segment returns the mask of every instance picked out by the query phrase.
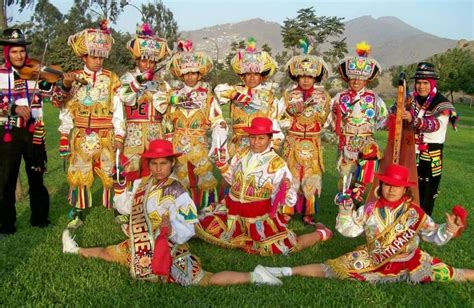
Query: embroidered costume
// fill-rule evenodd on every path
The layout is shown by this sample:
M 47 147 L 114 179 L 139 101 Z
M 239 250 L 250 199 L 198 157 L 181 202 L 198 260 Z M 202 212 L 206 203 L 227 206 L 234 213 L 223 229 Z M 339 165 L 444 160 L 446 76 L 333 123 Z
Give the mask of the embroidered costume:
M 85 66 L 82 70 L 73 71 L 79 78 L 86 81 L 85 85 L 75 81 L 70 89 L 62 88 L 62 92 L 55 97 L 59 104 L 63 103 L 60 113 L 60 118 L 61 148 L 62 154 L 70 154 L 67 178 L 70 188 L 68 201 L 73 208 L 69 215 L 76 219 L 75 211 L 92 207 L 92 198 L 90 190 L 94 180 L 94 172 L 100 179 L 103 186 L 103 193 L 102 204 L 107 208 L 111 207 L 113 177 L 112 176 L 115 162 L 114 148 L 114 142 L 122 143 L 125 135 L 123 109 L 121 101 L 115 92 L 120 85 L 119 79 L 113 72 L 103 69 L 94 72 Z M 68 43 L 78 57 L 88 56 L 103 57 L 108 57 L 113 41 L 109 30 L 99 29 L 87 29 L 69 37 Z
M 7 234 L 15 233 L 16 226 L 15 192 L 22 156 L 25 162 L 25 168 L 29 184 L 29 188 L 31 215 L 31 225 L 42 227 L 49 225 L 48 215 L 49 209 L 49 194 L 43 183 L 43 175 L 46 169 L 46 162 L 45 135 L 42 106 L 44 101 L 48 100 L 53 90 L 54 86 L 41 80 L 38 84 L 33 80 L 26 80 L 21 78 L 17 68 L 13 66 L 10 60 L 10 49 L 17 47 L 25 48 L 25 65 L 31 61 L 28 57 L 26 51 L 26 45 L 30 44 L 19 29 L 4 29 L 0 44 L 3 45 L 4 65 L 0 67 L 0 89 L 1 93 L 0 110 L 0 234 Z M 30 117 L 27 121 L 16 112 L 18 106 L 27 106 L 30 110 Z
M 339 157 L 337 167 L 341 178 L 345 176 L 354 175 L 353 180 L 364 188 L 371 183 L 378 166 L 378 161 L 383 156 L 374 137 L 374 131 L 386 127 L 387 109 L 385 104 L 381 98 L 371 90 L 363 88 L 357 92 L 349 89 L 337 94 L 331 101 L 331 113 L 328 119 L 328 125 L 335 131 L 339 138 Z M 357 45 L 359 55 L 346 58 L 339 64 L 338 69 L 342 79 L 347 82 L 351 80 L 363 80 L 369 82 L 381 71 L 379 64 L 373 59 L 368 57 L 369 46 L 362 43 Z
M 174 55 L 169 66 L 170 73 L 183 81 L 181 87 L 171 90 L 169 97 L 169 107 L 167 118 L 172 125 L 171 137 L 174 148 L 184 154 L 178 158 L 176 174 L 181 183 L 192 192 L 194 201 L 204 207 L 217 201 L 217 181 L 212 172 L 213 166 L 210 156 L 216 158 L 222 156 L 223 160 L 227 156 L 225 143 L 227 138 L 227 127 L 219 104 L 214 98 L 208 85 L 199 79 L 204 76 L 212 69 L 212 61 L 208 55 L 202 52 L 194 52 L 190 41 L 179 41 L 178 45 L 181 51 Z M 199 73 L 198 82 L 193 86 L 186 85 L 183 80 L 183 76 L 190 73 Z M 210 150 L 207 134 L 211 130 L 212 146 Z M 168 102 L 163 102 L 166 106 Z
M 360 246 L 353 251 L 335 259 L 327 261 L 325 267 L 326 277 L 346 278 L 373 282 L 387 282 L 406 281 L 415 283 L 422 282 L 458 280 L 462 271 L 445 264 L 438 259 L 421 250 L 419 246 L 420 239 L 439 245 L 445 245 L 453 236 L 446 224 L 437 225 L 417 204 L 414 204 L 407 196 L 395 202 L 390 202 L 382 198 L 375 202 L 369 203 L 355 210 L 351 201 L 342 202 L 338 199 L 339 211 L 336 223 L 336 228 L 343 236 L 352 237 L 365 233 L 367 244 Z M 377 175 L 382 182 L 387 182 L 391 185 L 400 186 L 390 182 L 397 178 L 407 180 L 409 170 L 398 165 L 392 165 L 387 168 L 385 175 Z M 402 186 L 406 186 L 415 184 L 408 182 Z
M 429 81 L 431 90 L 428 96 L 422 97 L 416 91 L 411 94 L 415 102 L 412 113 L 414 118 L 416 150 L 417 154 L 420 200 L 421 207 L 429 215 L 431 215 L 434 207 L 435 200 L 438 195 L 438 191 L 443 167 L 443 148 L 446 137 L 447 128 L 450 120 L 454 128 L 458 117 L 455 109 L 452 103 L 437 90 L 436 85 L 437 75 L 432 64 L 423 62 L 418 65 L 417 70 L 413 78 L 417 80 L 420 79 Z
M 290 117 L 291 123 L 283 147 L 282 156 L 287 163 L 293 178 L 293 185 L 298 194 L 298 198 L 295 211 L 302 212 L 311 220 L 315 213 L 316 195 L 320 196 L 322 184 L 322 176 L 324 169 L 320 132 L 329 114 L 330 97 L 323 87 L 315 84 L 311 88 L 304 90 L 298 85 L 293 85 L 285 91 L 284 96 L 287 113 Z M 326 64 L 322 58 L 305 54 L 293 57 L 287 64 L 288 73 L 293 80 L 297 81 L 299 76 L 306 76 L 313 77 L 318 84 L 327 77 L 328 69 Z M 283 209 L 286 214 L 294 214 L 293 207 Z
M 192 255 L 186 242 L 194 235 L 194 224 L 198 222 L 196 208 L 193 201 L 184 188 L 178 181 L 168 178 L 165 182 L 159 183 L 151 177 L 145 177 L 134 181 L 132 190 L 117 194 L 114 198 L 114 205 L 121 214 L 130 215 L 130 227 L 128 231 L 129 239 L 117 245 L 113 245 L 106 248 L 116 261 L 130 267 L 131 275 L 136 279 L 159 281 L 163 279 L 152 272 L 151 266 L 154 255 L 155 239 L 159 236 L 161 220 L 164 215 L 169 216 L 171 225 L 171 233 L 168 237 L 168 241 L 171 252 L 172 262 L 170 274 L 165 281 L 172 282 L 185 286 L 195 284 L 205 284 L 211 275 L 202 269 L 199 259 Z
M 248 148 L 238 151 L 228 164 L 218 165 L 224 179 L 231 184 L 230 191 L 224 200 L 224 204 L 208 210 L 204 210 L 200 219 L 200 224 L 196 226 L 198 236 L 205 240 L 218 245 L 230 248 L 239 248 L 249 253 L 257 253 L 264 256 L 279 254 L 288 254 L 297 250 L 296 236 L 291 230 L 287 229 L 287 221 L 279 209 L 281 205 L 291 207 L 296 203 L 296 193 L 291 184 L 292 176 L 285 162 L 270 146 L 261 153 L 254 153 Z M 272 133 L 272 123 L 270 119 L 257 117 L 252 122 L 252 126 L 244 129 L 247 133 L 258 134 L 254 131 L 266 125 L 268 133 Z
M 125 161 L 124 168 L 127 181 L 131 182 L 141 177 L 141 168 L 140 161 L 141 155 L 148 146 L 150 141 L 157 139 L 162 139 L 164 136 L 162 125 L 162 120 L 167 107 L 159 106 L 160 102 L 166 99 L 167 94 L 170 89 L 169 84 L 153 71 L 141 72 L 138 66 L 132 71 L 128 72 L 120 78 L 121 85 L 117 93 L 124 105 L 125 116 L 126 120 L 126 134 L 124 144 L 124 151 Z M 169 49 L 166 40 L 155 36 L 147 23 L 138 28 L 135 36 L 127 43 L 127 47 L 135 60 L 148 59 L 157 63 L 169 55 Z
M 252 120 L 256 117 L 268 117 L 273 121 L 274 129 L 280 131 L 279 125 L 279 121 L 283 114 L 278 109 L 278 103 L 275 98 L 275 94 L 270 83 L 262 83 L 255 87 L 251 88 L 245 85 L 239 85 L 231 86 L 227 84 L 220 84 L 215 87 L 214 91 L 218 99 L 221 104 L 231 103 L 230 108 L 230 114 L 232 133 L 228 147 L 230 156 L 231 157 L 239 150 L 249 146 L 248 137 L 242 128 L 249 126 Z M 246 50 L 239 50 L 237 54 L 232 58 L 231 65 L 234 72 L 243 78 L 243 75 L 250 73 L 258 73 L 265 77 L 271 77 L 276 70 L 277 65 L 273 58 L 266 51 L 257 51 L 255 47 L 255 41 L 249 40 Z M 281 132 L 273 137 L 274 148 L 279 148 L 284 138 Z

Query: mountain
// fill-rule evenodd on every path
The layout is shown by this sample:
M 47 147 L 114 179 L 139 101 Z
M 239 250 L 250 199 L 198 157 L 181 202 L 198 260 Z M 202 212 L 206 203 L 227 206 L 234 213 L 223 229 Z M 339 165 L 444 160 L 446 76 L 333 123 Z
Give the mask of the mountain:
M 346 22 L 345 34 L 350 55 L 355 52 L 355 45 L 362 40 L 369 42 L 372 46 L 372 56 L 379 61 L 383 68 L 388 68 L 394 65 L 400 65 L 409 64 L 423 60 L 435 54 L 443 52 L 457 45 L 457 41 L 438 37 L 424 32 L 405 23 L 399 19 L 394 17 L 382 17 L 375 19 L 370 16 L 364 16 Z
M 364 16 L 347 21 L 344 35 L 348 44 L 349 54 L 354 54 L 356 43 L 363 40 L 368 41 L 372 46 L 373 57 L 377 59 L 384 68 L 396 65 L 409 64 L 420 61 L 434 54 L 441 53 L 450 48 L 456 47 L 458 41 L 435 36 L 422 31 L 407 24 L 395 17 L 381 17 L 376 19 L 370 16 Z M 257 47 L 261 46 L 266 43 L 272 48 L 272 53 L 275 54 L 283 50 L 280 24 L 273 22 L 269 22 L 262 19 L 252 19 L 236 23 L 228 23 L 191 31 L 184 31 L 180 33 L 182 38 L 193 40 L 196 50 L 203 50 L 216 57 L 216 43 L 218 46 L 220 62 L 224 59 L 226 54 L 230 52 L 230 44 L 235 41 L 245 40 L 249 35 L 257 39 Z M 202 38 L 207 36 L 210 40 L 206 41 Z M 322 45 L 320 49 L 324 50 L 327 46 Z

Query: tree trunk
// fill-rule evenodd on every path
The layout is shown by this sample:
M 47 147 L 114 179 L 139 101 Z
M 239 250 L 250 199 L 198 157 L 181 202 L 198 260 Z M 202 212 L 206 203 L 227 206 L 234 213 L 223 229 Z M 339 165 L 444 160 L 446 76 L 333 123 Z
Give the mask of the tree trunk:
M 0 30 L 2 30 L 2 31 L 8 27 L 6 13 L 6 5 L 5 0 L 1 0 L 0 3 Z

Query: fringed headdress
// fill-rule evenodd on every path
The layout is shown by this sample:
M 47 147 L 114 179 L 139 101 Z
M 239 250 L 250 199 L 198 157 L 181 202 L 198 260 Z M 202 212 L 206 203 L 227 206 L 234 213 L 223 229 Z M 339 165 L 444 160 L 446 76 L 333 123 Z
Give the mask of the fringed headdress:
M 137 26 L 135 37 L 130 40 L 127 44 L 127 48 L 135 59 L 149 59 L 153 61 L 158 62 L 170 54 L 169 48 L 167 44 L 167 40 L 163 38 L 156 37 L 153 30 L 149 24 L 145 23 L 144 24 Z
M 347 57 L 338 65 L 338 69 L 342 79 L 346 81 L 346 82 L 352 79 L 366 80 L 369 81 L 373 80 L 382 69 L 378 62 L 374 59 L 369 57 L 371 50 L 371 46 L 367 42 L 363 41 L 356 45 L 356 50 L 357 56 Z
M 213 68 L 213 63 L 210 57 L 206 53 L 202 52 L 193 52 L 193 46 L 192 41 L 188 40 L 178 40 L 178 51 L 172 58 L 168 68 L 169 70 L 175 77 L 180 78 L 185 74 L 192 72 L 196 72 L 203 76 L 207 74 Z
M 288 73 L 291 79 L 296 80 L 298 76 L 307 76 L 314 77 L 318 83 L 324 80 L 328 77 L 328 67 L 322 57 L 307 54 L 313 49 L 314 44 L 310 44 L 310 40 L 306 39 L 299 39 L 300 48 L 302 49 L 303 53 L 302 55 L 294 56 L 288 61 L 286 65 Z
M 262 51 L 257 51 L 256 46 L 256 40 L 253 38 L 248 38 L 246 49 L 238 51 L 236 55 L 232 58 L 231 62 L 231 66 L 235 73 L 239 75 L 250 73 L 257 73 L 264 74 L 269 77 L 274 73 L 277 67 L 277 63 L 275 61 L 268 52 Z
M 79 57 L 87 55 L 106 58 L 109 56 L 112 46 L 114 42 L 110 29 L 108 29 L 108 20 L 102 20 L 99 25 L 99 29 L 91 29 L 91 28 L 83 30 L 73 35 L 69 36 L 68 41 L 68 45 L 72 48 L 74 53 Z

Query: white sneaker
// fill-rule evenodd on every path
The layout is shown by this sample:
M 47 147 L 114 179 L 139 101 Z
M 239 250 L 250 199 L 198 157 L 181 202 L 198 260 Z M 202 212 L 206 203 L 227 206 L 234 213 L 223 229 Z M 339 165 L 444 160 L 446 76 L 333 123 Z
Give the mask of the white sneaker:
M 283 284 L 281 280 L 275 277 L 261 265 L 257 265 L 253 272 L 251 273 L 252 277 L 252 282 L 256 284 L 277 285 L 281 285 Z
M 75 242 L 73 238 L 71 238 L 69 231 L 69 229 L 65 229 L 63 232 L 62 236 L 63 252 L 64 253 L 78 254 L 79 250 L 78 244 Z
M 283 277 L 290 276 L 292 275 L 292 271 L 290 267 L 271 267 L 263 266 L 264 269 L 272 275 L 276 277 Z

